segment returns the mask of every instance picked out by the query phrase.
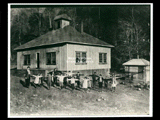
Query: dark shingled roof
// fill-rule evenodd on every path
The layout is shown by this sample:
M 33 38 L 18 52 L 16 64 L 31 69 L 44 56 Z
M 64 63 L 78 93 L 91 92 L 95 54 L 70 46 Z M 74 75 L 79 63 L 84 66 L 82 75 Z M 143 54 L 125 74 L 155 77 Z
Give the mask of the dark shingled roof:
M 77 44 L 92 45 L 99 46 L 110 47 L 114 47 L 114 46 L 107 43 L 84 32 L 82 33 L 78 32 L 77 30 L 72 27 L 68 25 L 63 28 L 58 28 L 60 29 L 50 31 L 43 35 L 41 35 L 41 36 L 26 43 L 20 46 L 19 46 L 13 50 L 22 50 L 30 48 L 38 47 L 42 46 L 51 45 L 62 43 L 70 43 Z

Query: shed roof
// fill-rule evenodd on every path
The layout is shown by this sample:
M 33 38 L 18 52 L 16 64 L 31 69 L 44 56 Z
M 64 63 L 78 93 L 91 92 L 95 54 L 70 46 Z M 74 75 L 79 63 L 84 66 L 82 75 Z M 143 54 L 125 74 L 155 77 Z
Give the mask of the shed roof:
M 114 46 L 96 38 L 84 32 L 82 33 L 78 32 L 77 30 L 72 27 L 68 25 L 63 28 L 61 28 L 47 32 L 46 34 L 42 35 L 41 36 L 26 43 L 20 46 L 19 46 L 13 50 L 23 50 L 25 49 L 37 47 L 49 45 L 54 45 L 60 43 L 72 43 L 88 45 L 94 45 L 108 47 L 114 47 Z
M 132 59 L 122 64 L 125 66 L 132 66 L 130 65 L 139 66 L 146 66 L 150 65 L 150 62 L 144 59 Z

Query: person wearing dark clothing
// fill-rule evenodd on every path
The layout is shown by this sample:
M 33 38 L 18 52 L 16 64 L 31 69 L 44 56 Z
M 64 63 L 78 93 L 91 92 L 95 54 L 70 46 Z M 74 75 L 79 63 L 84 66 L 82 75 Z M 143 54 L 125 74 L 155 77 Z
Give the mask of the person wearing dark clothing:
M 30 84 L 30 75 L 31 77 L 30 67 L 28 65 L 26 73 L 27 80 L 26 78 L 26 87 L 29 88 Z
M 96 82 L 96 78 L 97 76 L 95 71 L 94 74 L 92 76 L 93 83 L 93 87 L 95 87 Z
M 80 76 L 79 72 L 77 72 L 76 77 L 76 78 L 79 80 L 75 82 L 77 82 L 77 87 L 80 88 Z
M 102 75 L 100 73 L 99 80 L 99 84 L 100 92 L 102 92 L 103 79 Z
M 49 73 L 47 75 L 48 79 L 47 80 L 48 89 L 50 89 L 52 79 L 52 75 L 53 74 Z
M 74 77 L 71 77 L 71 84 L 72 92 L 75 88 L 75 81 Z
M 63 85 L 65 89 L 67 85 L 67 77 L 64 77 L 64 80 Z
M 56 85 L 57 85 L 57 74 L 58 76 L 61 72 L 56 69 L 58 68 L 55 68 L 52 74 L 53 78 L 53 86 Z

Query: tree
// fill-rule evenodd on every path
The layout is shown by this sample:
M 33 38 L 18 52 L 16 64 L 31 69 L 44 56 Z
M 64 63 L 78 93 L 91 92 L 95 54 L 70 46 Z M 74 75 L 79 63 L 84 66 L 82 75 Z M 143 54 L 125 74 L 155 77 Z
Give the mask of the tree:
M 26 33 L 27 35 L 27 33 L 30 29 L 30 27 L 28 23 L 28 18 L 27 11 L 24 9 L 19 9 L 21 8 L 17 9 L 17 13 L 14 17 L 14 19 L 12 19 L 11 30 L 11 41 L 15 40 L 13 41 L 16 42 L 20 45 L 22 44 L 22 38 Z
M 140 54 L 142 49 L 144 45 L 144 39 L 147 39 L 147 35 L 145 31 L 145 29 L 141 24 L 142 22 L 140 17 L 139 14 L 143 12 L 142 10 L 137 7 L 131 7 L 127 9 L 130 13 L 131 14 L 127 14 L 129 15 L 125 17 L 119 18 L 118 22 L 119 24 L 119 38 L 121 42 L 120 43 L 118 49 L 123 53 L 121 53 L 124 57 L 128 57 L 128 59 L 135 58 L 135 57 L 139 58 L 140 57 L 138 56 L 143 57 L 143 54 Z M 142 50 L 145 51 L 145 49 Z M 145 18 L 144 20 L 146 20 Z M 127 53 L 128 51 L 128 55 Z

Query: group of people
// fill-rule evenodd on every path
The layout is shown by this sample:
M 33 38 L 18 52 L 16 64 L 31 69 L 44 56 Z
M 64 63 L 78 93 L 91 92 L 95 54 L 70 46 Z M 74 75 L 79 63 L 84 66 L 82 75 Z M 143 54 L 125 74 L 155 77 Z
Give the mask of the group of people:
M 57 85 L 61 88 L 59 89 L 65 88 L 66 88 L 66 87 L 68 84 L 69 82 L 72 89 L 73 91 L 75 87 L 75 83 L 77 83 L 77 87 L 79 87 L 80 83 L 79 85 L 80 82 L 78 81 L 80 80 L 79 77 L 79 71 L 76 76 L 77 77 L 73 77 L 71 72 L 70 71 L 67 73 L 59 73 L 61 72 L 57 73 L 57 69 L 54 69 L 54 71 L 50 72 L 47 73 L 47 80 L 48 88 L 49 90 L 51 86 L 55 87 L 53 86 Z
M 92 74 L 93 85 L 93 89 L 95 87 L 96 83 L 96 81 L 98 81 L 100 92 L 102 92 L 102 89 L 103 85 L 106 87 L 111 89 L 111 91 L 115 92 L 117 84 L 117 82 L 116 77 L 114 73 L 113 72 L 111 80 L 110 82 L 108 78 L 108 80 L 104 78 L 103 78 L 101 74 L 99 76 L 95 74 L 97 73 L 95 71 L 93 75 Z
M 62 90 L 62 88 L 66 88 L 66 85 L 67 87 L 69 83 L 72 90 L 76 89 L 74 88 L 80 88 L 82 87 L 82 83 L 80 79 L 80 74 L 78 71 L 74 76 L 70 71 L 67 73 L 66 74 L 61 72 L 62 73 L 58 73 L 57 69 L 55 69 L 52 71 L 47 73 L 47 85 L 49 90 L 51 86 L 55 87 L 54 86 L 59 84 L 59 86 Z M 102 87 L 104 84 L 107 88 L 109 84 L 109 81 L 108 80 L 103 78 L 101 74 L 98 76 L 95 71 L 91 77 L 92 79 L 92 86 L 89 87 L 95 88 L 97 82 L 98 80 L 99 88 L 100 92 L 102 92 Z M 34 85 L 42 84 L 43 82 L 44 81 L 39 79 L 41 78 L 42 80 L 42 74 L 35 75 L 31 75 L 30 68 L 31 67 L 27 67 L 27 71 L 26 78 L 27 76 L 26 83 L 26 87 L 28 87 L 29 89 L 30 83 L 30 76 L 35 77 L 34 83 L 36 84 Z M 112 80 L 110 81 L 111 85 L 110 87 L 113 92 L 117 89 L 116 88 L 117 83 L 115 74 L 112 75 Z
M 40 86 L 38 85 L 42 84 L 42 79 L 41 78 L 43 77 L 41 73 L 40 73 L 37 75 L 35 75 L 31 74 L 30 68 L 28 65 L 27 70 L 25 76 L 26 77 L 25 82 L 26 84 L 24 85 L 28 88 L 29 88 L 31 81 L 31 77 L 34 77 L 35 78 L 33 82 L 32 82 L 35 87 Z

